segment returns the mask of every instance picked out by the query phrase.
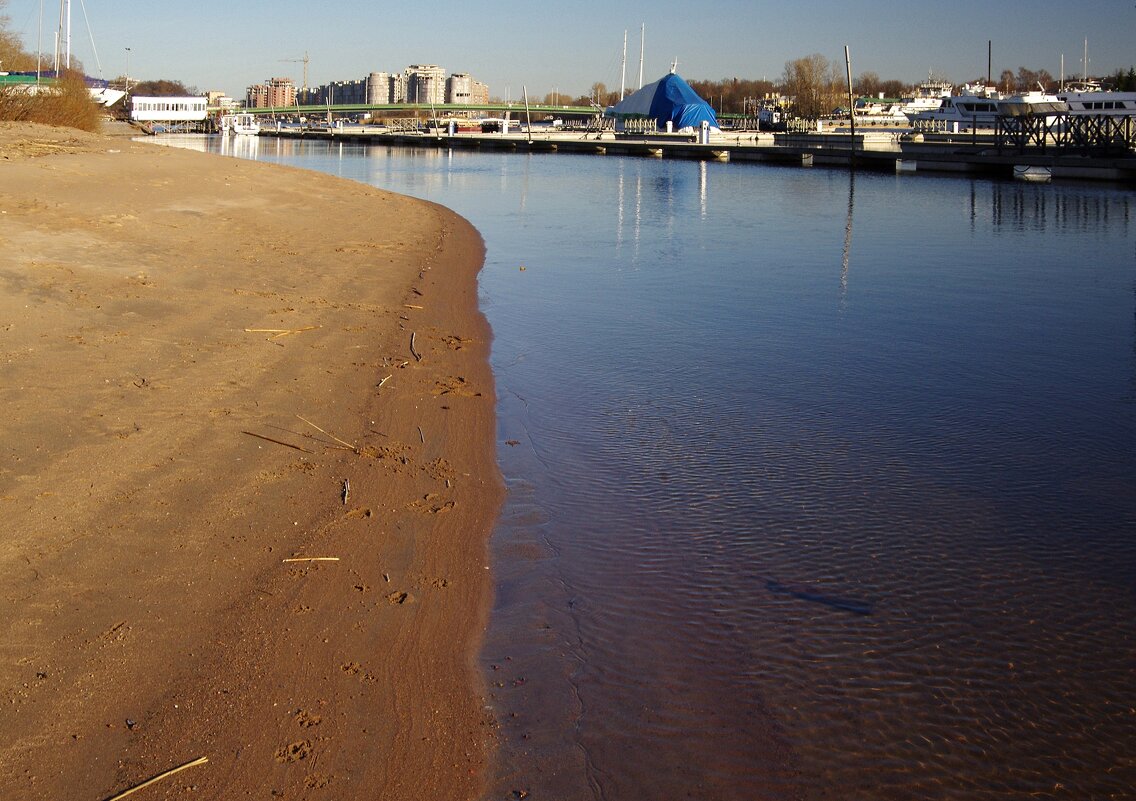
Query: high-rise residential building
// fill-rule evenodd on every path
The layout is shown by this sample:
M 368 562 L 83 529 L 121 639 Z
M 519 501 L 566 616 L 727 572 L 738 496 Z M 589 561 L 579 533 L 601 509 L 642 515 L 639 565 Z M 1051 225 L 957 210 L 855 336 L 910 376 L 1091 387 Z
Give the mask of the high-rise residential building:
M 475 104 L 482 105 L 488 103 L 489 99 L 488 85 L 476 80 L 470 75 L 466 73 L 455 73 L 448 77 L 446 84 L 446 102 L 450 104 Z
M 371 105 L 387 104 L 393 102 L 391 99 L 391 77 L 389 73 L 381 72 L 371 72 L 367 79 L 367 103 Z
M 473 79 L 468 73 L 456 73 L 449 76 L 446 83 L 446 103 L 451 104 L 468 104 L 472 103 Z
M 246 106 L 254 108 L 274 108 L 296 106 L 296 88 L 294 82 L 289 78 L 276 77 L 268 79 L 262 84 L 248 87 L 246 94 Z
M 406 102 L 424 104 L 443 104 L 446 99 L 446 82 L 445 71 L 442 67 L 435 65 L 411 65 L 405 70 L 406 80 Z
M 379 105 L 403 103 L 438 104 L 486 104 L 489 100 L 489 87 L 466 73 L 456 73 L 447 79 L 443 69 L 435 65 L 411 65 L 403 71 L 395 73 L 371 72 L 366 78 L 348 81 L 338 81 L 312 88 L 300 93 L 297 99 L 300 105 Z M 253 105 L 253 92 L 266 93 L 266 87 L 250 87 L 250 105 Z M 266 100 L 258 100 L 264 105 L 270 105 Z

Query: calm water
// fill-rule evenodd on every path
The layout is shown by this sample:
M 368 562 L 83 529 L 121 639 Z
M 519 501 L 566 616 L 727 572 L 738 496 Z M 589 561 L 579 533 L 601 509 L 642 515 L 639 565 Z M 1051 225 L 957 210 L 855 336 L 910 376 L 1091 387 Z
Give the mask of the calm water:
M 499 595 L 483 658 L 504 745 L 492 799 L 792 799 L 1134 798 L 1136 767 L 1136 194 L 1109 186 L 1032 185 L 807 169 L 576 156 L 374 149 L 261 140 L 235 154 L 309 167 L 440 202 L 462 213 L 481 230 L 489 247 L 480 298 L 494 330 L 493 364 L 499 393 L 500 461 L 510 494 L 493 542 Z

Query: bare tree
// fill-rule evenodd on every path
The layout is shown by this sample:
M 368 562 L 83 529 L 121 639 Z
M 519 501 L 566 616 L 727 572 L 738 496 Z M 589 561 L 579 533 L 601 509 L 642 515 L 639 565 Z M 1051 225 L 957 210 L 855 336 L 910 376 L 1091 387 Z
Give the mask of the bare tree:
M 8 0 L 0 0 L 0 69 L 7 71 L 17 71 L 34 69 L 36 65 L 35 56 L 25 51 L 17 35 L 8 30 L 9 18 L 4 12 Z
M 854 83 L 854 91 L 861 96 L 876 96 L 883 90 L 882 83 L 878 74 L 872 71 L 867 71 L 860 74 Z
M 837 67 L 821 54 L 812 55 L 786 63 L 783 80 L 785 93 L 790 97 L 798 115 L 808 119 L 816 119 L 831 112 L 839 104 L 841 95 L 840 82 Z

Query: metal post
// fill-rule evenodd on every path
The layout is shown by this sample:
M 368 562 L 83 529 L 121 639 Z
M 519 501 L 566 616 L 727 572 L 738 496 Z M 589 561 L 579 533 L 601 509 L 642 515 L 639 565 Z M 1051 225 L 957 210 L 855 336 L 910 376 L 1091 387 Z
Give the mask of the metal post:
M 853 96 L 852 77 L 849 48 L 846 44 L 845 49 L 849 107 L 850 123 L 850 167 L 854 161 L 855 145 L 856 139 L 855 116 Z

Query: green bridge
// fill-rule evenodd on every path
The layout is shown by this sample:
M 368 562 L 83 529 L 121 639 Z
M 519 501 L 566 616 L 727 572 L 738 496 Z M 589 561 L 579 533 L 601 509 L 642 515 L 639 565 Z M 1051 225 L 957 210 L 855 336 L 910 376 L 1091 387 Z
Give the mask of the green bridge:
M 499 117 L 503 117 L 507 114 L 513 118 L 526 113 L 542 117 L 547 116 L 581 118 L 602 116 L 603 110 L 594 106 L 565 106 L 530 104 L 527 109 L 524 103 L 470 104 L 431 104 L 409 103 L 374 104 L 309 105 L 267 108 L 245 108 L 241 112 L 262 116 L 315 116 L 324 115 L 341 116 L 364 113 L 379 115 L 403 114 L 410 117 L 422 114 L 441 117 L 472 112 Z
M 392 116 L 396 115 L 413 116 L 425 115 L 437 118 L 460 115 L 467 116 L 469 112 L 500 118 L 508 115 L 513 119 L 523 119 L 526 112 L 536 119 L 547 117 L 557 117 L 577 120 L 602 116 L 604 110 L 596 106 L 581 106 L 530 104 L 527 109 L 524 103 L 505 103 L 475 104 L 428 104 L 406 103 L 379 104 L 304 105 L 286 107 L 241 109 L 241 112 L 262 116 L 296 116 L 315 117 L 329 114 L 333 117 L 367 113 L 378 116 Z M 743 115 L 717 113 L 719 119 L 739 118 Z M 221 108 L 210 108 L 211 113 L 222 113 Z

